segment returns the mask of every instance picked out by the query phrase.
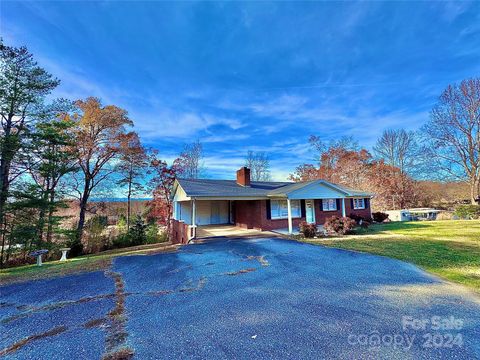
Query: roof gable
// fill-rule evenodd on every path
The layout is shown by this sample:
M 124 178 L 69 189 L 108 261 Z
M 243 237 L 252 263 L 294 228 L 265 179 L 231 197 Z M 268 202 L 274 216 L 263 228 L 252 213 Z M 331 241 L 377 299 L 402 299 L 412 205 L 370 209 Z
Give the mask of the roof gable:
M 287 197 L 291 199 L 311 199 L 334 198 L 342 198 L 349 195 L 345 192 L 341 191 L 337 188 L 325 183 L 321 180 L 311 183 L 306 185 L 287 194 Z

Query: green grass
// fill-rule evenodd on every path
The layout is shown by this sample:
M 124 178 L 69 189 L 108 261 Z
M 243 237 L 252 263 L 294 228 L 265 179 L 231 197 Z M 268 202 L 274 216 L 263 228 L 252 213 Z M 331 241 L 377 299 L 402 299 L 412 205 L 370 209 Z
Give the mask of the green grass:
M 419 222 L 396 222 L 374 225 L 367 229 L 360 229 L 357 234 L 320 241 L 307 241 L 309 242 L 339 248 L 361 251 L 390 257 L 413 263 L 428 271 L 448 280 L 462 284 L 480 293 L 480 220 L 469 220 L 467 221 L 441 221 Z
M 43 266 L 39 267 L 35 265 L 29 265 L 10 268 L 0 270 L 0 284 L 2 285 L 10 283 L 61 276 L 81 272 L 102 270 L 109 267 L 113 258 L 120 256 L 149 254 L 163 252 L 175 251 L 176 247 L 167 243 L 160 243 L 106 251 L 93 255 L 89 255 L 70 259 L 64 262 L 56 261 L 44 262 Z

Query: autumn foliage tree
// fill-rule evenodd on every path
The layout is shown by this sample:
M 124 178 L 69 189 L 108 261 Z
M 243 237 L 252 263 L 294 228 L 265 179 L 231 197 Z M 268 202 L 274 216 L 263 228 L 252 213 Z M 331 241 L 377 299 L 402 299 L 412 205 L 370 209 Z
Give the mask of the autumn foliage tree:
M 89 198 L 93 190 L 116 170 L 111 161 L 121 155 L 122 149 L 122 141 L 126 133 L 125 126 L 133 125 L 125 110 L 113 105 L 103 106 L 99 99 L 91 97 L 84 100 L 78 100 L 75 105 L 77 109 L 71 118 L 75 123 L 75 150 L 79 167 L 83 176 L 78 190 L 80 211 L 76 234 L 75 246 L 80 253 L 82 249 L 81 242 Z
M 376 194 L 372 204 L 377 208 L 383 210 L 395 208 L 401 208 L 411 205 L 415 198 L 415 182 L 406 174 L 402 173 L 398 167 L 386 165 L 383 160 L 375 160 L 368 150 L 359 148 L 355 142 L 343 140 L 331 143 L 327 146 L 319 143 L 318 138 L 313 138 L 314 149 L 318 151 L 318 166 L 310 164 L 304 164 L 297 167 L 294 173 L 290 175 L 290 179 L 296 181 L 308 181 L 318 179 L 323 179 L 344 186 L 372 192 Z
M 177 165 L 173 165 L 169 166 L 166 161 L 159 159 L 156 153 L 153 153 L 150 158 L 150 170 L 153 175 L 150 184 L 153 189 L 153 198 L 150 202 L 150 217 L 154 218 L 159 224 L 165 226 L 166 233 L 170 238 L 171 232 L 171 222 L 173 211 L 173 204 L 172 193 L 174 184 L 178 171 Z

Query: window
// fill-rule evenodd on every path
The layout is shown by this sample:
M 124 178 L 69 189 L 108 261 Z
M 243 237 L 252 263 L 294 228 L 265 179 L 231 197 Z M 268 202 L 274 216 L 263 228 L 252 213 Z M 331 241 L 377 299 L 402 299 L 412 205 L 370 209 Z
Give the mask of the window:
M 271 210 L 271 219 L 284 219 L 288 218 L 288 209 L 286 200 L 270 200 Z M 300 200 L 290 200 L 291 206 L 292 218 L 296 218 L 301 217 L 301 211 Z
M 363 198 L 355 198 L 357 199 L 353 199 L 354 209 L 365 209 L 365 202 Z
M 323 211 L 333 211 L 337 210 L 337 204 L 336 199 L 323 199 L 322 201 L 322 205 Z

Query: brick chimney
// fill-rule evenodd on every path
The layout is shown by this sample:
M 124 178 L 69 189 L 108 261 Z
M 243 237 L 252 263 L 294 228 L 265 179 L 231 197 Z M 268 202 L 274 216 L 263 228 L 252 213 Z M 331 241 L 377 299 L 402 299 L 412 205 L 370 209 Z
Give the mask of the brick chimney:
M 242 186 L 249 187 L 250 185 L 250 169 L 246 167 L 243 167 L 239 169 L 236 174 L 237 178 L 236 183 Z

